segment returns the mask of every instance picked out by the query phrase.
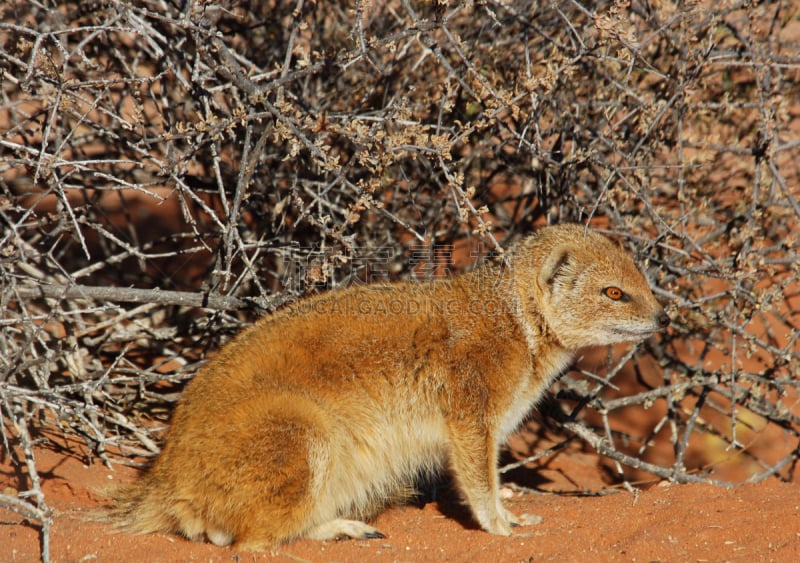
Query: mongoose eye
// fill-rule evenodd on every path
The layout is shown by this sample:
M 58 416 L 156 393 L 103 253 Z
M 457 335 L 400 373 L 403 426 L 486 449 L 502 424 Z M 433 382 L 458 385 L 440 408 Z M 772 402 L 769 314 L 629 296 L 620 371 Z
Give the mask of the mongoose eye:
M 620 288 L 614 286 L 610 286 L 603 289 L 602 291 L 605 296 L 611 299 L 616 301 L 623 300 L 627 300 L 627 296 L 625 294 Z

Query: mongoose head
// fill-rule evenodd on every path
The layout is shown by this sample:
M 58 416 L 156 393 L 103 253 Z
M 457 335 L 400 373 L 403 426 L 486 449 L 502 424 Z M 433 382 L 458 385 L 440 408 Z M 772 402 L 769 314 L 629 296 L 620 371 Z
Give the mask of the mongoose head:
M 629 255 L 619 246 L 607 238 L 580 225 L 566 224 L 542 229 L 521 244 L 512 255 L 512 265 L 523 302 L 523 314 L 533 314 L 540 316 L 546 330 L 566 349 L 575 350 L 579 348 L 642 340 L 669 325 L 669 318 L 654 297 L 646 280 Z

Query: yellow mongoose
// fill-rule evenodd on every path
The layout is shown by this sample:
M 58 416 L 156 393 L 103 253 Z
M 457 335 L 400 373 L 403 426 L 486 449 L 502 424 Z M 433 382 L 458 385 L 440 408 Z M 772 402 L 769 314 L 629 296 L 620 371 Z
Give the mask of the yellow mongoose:
M 644 339 L 670 322 L 630 257 L 612 241 L 577 224 L 544 228 L 512 249 L 506 265 L 490 264 L 464 275 L 429 283 L 401 283 L 354 287 L 301 300 L 240 333 L 188 386 L 176 410 L 162 454 L 136 484 L 115 490 L 109 514 L 121 528 L 134 533 L 177 532 L 189 538 L 254 550 L 271 549 L 294 538 L 384 537 L 367 523 L 388 503 L 406 496 L 421 473 L 448 469 L 478 523 L 489 533 L 508 535 L 516 521 L 498 499 L 498 448 L 518 425 L 556 375 L 568 366 L 580 348 Z

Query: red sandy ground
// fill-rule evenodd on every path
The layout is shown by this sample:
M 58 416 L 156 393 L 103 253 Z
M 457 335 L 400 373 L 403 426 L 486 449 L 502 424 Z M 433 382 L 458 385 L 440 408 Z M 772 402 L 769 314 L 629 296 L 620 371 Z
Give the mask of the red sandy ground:
M 84 520 L 88 512 L 100 506 L 103 498 L 94 491 L 110 483 L 126 482 L 134 478 L 138 470 L 116 464 L 112 470 L 99 463 L 88 466 L 76 456 L 52 448 L 35 451 L 48 505 L 55 510 L 50 549 L 53 561 L 326 561 L 422 562 L 429 561 L 493 561 L 523 562 L 544 560 L 567 561 L 800 561 L 800 483 L 768 482 L 729 489 L 706 485 L 656 485 L 636 495 L 625 491 L 601 496 L 575 496 L 544 493 L 519 493 L 505 488 L 506 504 L 516 513 L 542 516 L 542 523 L 518 528 L 511 537 L 496 537 L 475 528 L 447 492 L 440 494 L 440 503 L 392 508 L 378 518 L 376 525 L 388 538 L 368 541 L 296 542 L 282 547 L 277 555 L 245 553 L 166 535 L 132 536 L 113 534 L 107 525 Z M 597 490 L 602 480 L 595 456 L 580 453 L 564 456 L 543 470 L 536 470 L 535 478 L 558 490 Z M 0 509 L 0 561 L 37 561 L 40 556 L 39 528 L 15 513 Z M 19 473 L 5 458 L 0 465 L 0 490 L 19 487 Z

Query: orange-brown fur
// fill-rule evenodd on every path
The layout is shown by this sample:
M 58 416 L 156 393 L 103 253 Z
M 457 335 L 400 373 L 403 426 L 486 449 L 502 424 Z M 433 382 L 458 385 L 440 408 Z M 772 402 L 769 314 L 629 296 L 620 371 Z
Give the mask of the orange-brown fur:
M 420 473 L 449 470 L 478 523 L 489 533 L 508 535 L 515 520 L 498 499 L 498 448 L 524 417 L 556 375 L 572 361 L 580 348 L 643 339 L 669 322 L 631 258 L 607 238 L 574 224 L 544 228 L 512 249 L 506 265 L 488 265 L 461 276 L 425 284 L 402 283 L 355 287 L 305 299 L 259 321 L 235 339 L 190 383 L 176 409 L 163 453 L 138 482 L 114 491 L 110 515 L 124 529 L 137 533 L 174 532 L 223 545 L 233 542 L 245 549 L 271 549 L 293 538 L 380 537 L 380 532 L 361 521 L 375 516 L 387 503 L 405 496 Z M 626 298 L 614 300 L 603 292 L 609 285 L 623 290 Z

